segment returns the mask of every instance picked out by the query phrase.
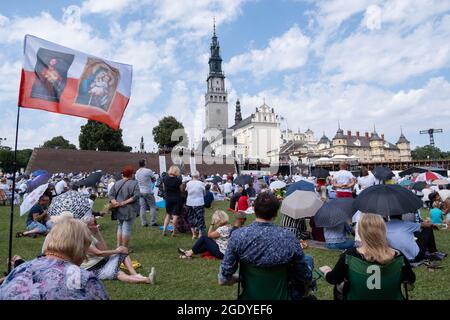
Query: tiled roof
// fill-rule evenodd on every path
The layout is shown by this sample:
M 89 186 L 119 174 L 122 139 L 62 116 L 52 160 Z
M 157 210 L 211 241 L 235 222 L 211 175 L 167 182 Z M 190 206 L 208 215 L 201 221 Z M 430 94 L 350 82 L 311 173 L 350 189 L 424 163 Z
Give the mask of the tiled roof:
M 78 150 L 50 149 L 43 149 L 35 148 L 27 167 L 26 172 L 32 172 L 39 169 L 43 169 L 51 173 L 89 172 L 97 170 L 101 170 L 107 173 L 112 173 L 121 172 L 122 168 L 127 165 L 132 165 L 137 169 L 139 160 L 146 159 L 148 167 L 159 172 L 159 154 L 149 153 L 139 153 L 117 152 Z M 225 164 L 205 164 L 213 162 L 211 157 L 204 157 L 204 164 L 196 164 L 197 169 L 200 173 L 209 175 L 219 173 L 224 173 L 235 172 L 235 168 L 234 164 Z M 173 163 L 170 154 L 166 154 L 166 166 L 167 170 Z M 186 172 L 190 172 L 189 157 L 182 167 L 182 171 Z M 187 149 L 186 154 L 191 153 Z M 218 157 L 215 157 L 217 163 Z

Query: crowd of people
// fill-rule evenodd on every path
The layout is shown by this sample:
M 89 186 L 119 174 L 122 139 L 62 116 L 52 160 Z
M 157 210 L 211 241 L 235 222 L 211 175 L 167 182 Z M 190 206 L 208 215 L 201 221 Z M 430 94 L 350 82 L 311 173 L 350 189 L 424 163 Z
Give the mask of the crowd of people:
M 218 272 L 218 285 L 230 285 L 241 281 L 245 288 L 239 296 L 245 299 L 256 280 L 249 281 L 245 274 L 260 270 L 272 270 L 272 276 L 282 267 L 289 280 L 286 284 L 287 295 L 281 297 L 295 300 L 313 298 L 318 285 L 313 274 L 317 273 L 334 286 L 334 299 L 404 299 L 400 285 L 416 282 L 412 266 L 425 262 L 445 259 L 446 254 L 438 251 L 434 235 L 435 229 L 448 227 L 450 212 L 450 194 L 445 194 L 445 185 L 437 187 L 428 181 L 420 190 L 411 189 L 423 202 L 423 207 L 429 207 L 428 216 L 423 220 L 419 211 L 387 215 L 358 211 L 346 221 L 330 227 L 318 227 L 314 218 L 316 209 L 296 220 L 281 210 L 282 202 L 291 197 L 289 187 L 299 183 L 299 190 L 310 192 L 324 203 L 338 199 L 355 199 L 367 189 L 379 184 L 398 184 L 416 177 L 379 179 L 363 167 L 357 177 L 349 171 L 347 163 L 341 163 L 339 172 L 318 177 L 255 175 L 240 176 L 233 174 L 203 176 L 197 171 L 182 175 L 179 167 L 173 166 L 159 176 L 141 160 L 136 171 L 132 165 L 123 168 L 121 176 L 103 175 L 91 187 L 83 184 L 90 174 L 52 175 L 48 188 L 28 213 L 25 227 L 27 231 L 17 232 L 16 237 L 45 235 L 41 256 L 27 262 L 17 256 L 10 263 L 14 268 L 2 281 L 0 288 L 0 299 L 109 299 L 101 281 L 117 279 L 124 282 L 154 284 L 156 272 L 152 267 L 148 275 L 139 274 L 132 266 L 130 243 L 133 226 L 139 216 L 142 228 L 153 227 L 162 228 L 162 235 L 176 237 L 181 233 L 189 233 L 195 241 L 190 249 L 177 248 L 180 259 L 192 259 L 199 254 L 222 260 Z M 49 205 L 57 197 L 73 190 L 89 199 L 90 207 L 81 217 L 65 211 L 53 217 L 48 214 Z M 314 258 L 304 252 L 308 240 L 320 242 L 329 250 L 339 250 L 341 254 L 334 268 L 324 266 L 314 270 Z M 109 249 L 97 224 L 96 217 L 107 212 L 117 221 L 117 240 L 115 249 Z M 214 210 L 209 224 L 205 216 L 205 208 L 211 208 L 214 201 L 224 201 L 229 204 L 227 211 Z M 103 212 L 95 212 L 92 205 L 97 197 L 106 197 L 109 201 Z M 371 273 L 360 270 L 381 270 L 381 279 L 371 287 L 367 285 Z M 157 204 L 164 201 L 165 214 L 162 227 L 157 222 Z M 22 183 L 28 177 L 21 177 L 17 184 L 20 194 L 25 197 L 28 190 Z M 255 219 L 251 224 L 245 225 L 248 215 L 254 215 Z M 282 215 L 280 226 L 275 221 L 279 211 Z M 126 273 L 119 268 L 125 265 Z

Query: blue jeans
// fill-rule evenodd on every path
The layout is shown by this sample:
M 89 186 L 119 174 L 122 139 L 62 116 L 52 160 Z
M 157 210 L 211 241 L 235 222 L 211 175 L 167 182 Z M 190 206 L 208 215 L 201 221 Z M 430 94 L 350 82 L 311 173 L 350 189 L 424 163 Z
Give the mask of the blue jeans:
M 45 225 L 41 223 L 36 221 L 32 221 L 27 225 L 26 229 L 29 231 L 36 229 L 38 229 L 38 233 L 43 234 L 44 234 L 48 233 L 53 225 L 54 224 L 50 221 L 46 221 Z
M 336 250 L 343 250 L 348 249 L 354 247 L 355 243 L 355 241 L 351 239 L 347 239 L 346 241 L 338 243 L 326 243 L 326 247 L 329 249 Z

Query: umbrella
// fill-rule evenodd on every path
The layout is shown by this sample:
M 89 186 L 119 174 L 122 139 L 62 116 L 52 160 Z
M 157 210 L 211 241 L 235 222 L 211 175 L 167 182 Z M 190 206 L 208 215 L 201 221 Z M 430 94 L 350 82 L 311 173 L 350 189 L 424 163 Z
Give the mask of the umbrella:
M 439 179 L 435 180 L 431 183 L 434 185 L 440 186 L 441 185 L 446 185 L 450 184 L 450 182 L 446 179 Z
M 412 185 L 413 183 L 412 181 L 408 179 L 409 180 L 405 180 L 401 181 L 399 185 L 404 186 L 402 187 L 406 187 Z
M 299 190 L 306 191 L 310 191 L 314 192 L 315 190 L 315 188 L 313 184 L 303 180 L 301 180 L 299 181 L 294 183 L 289 186 L 286 193 L 286 196 L 288 196 L 294 192 L 294 191 Z
M 122 174 L 119 172 L 115 172 L 113 176 L 116 181 L 118 181 L 122 179 Z
M 80 180 L 80 184 L 88 187 L 94 187 L 100 180 L 102 176 L 102 172 L 95 172 L 93 173 L 92 173 L 85 179 L 81 181 Z
M 419 191 L 420 191 L 427 187 L 427 183 L 423 181 L 420 181 L 416 182 L 411 185 L 411 189 L 413 189 Z
M 74 217 L 79 219 L 90 213 L 91 209 L 91 205 L 87 196 L 79 192 L 75 191 L 68 191 L 54 198 L 53 199 L 49 208 L 48 211 L 49 216 L 56 216 L 60 215 L 65 211 L 69 211 Z
M 386 216 L 403 214 L 416 212 L 423 204 L 421 200 L 411 191 L 398 185 L 375 185 L 363 190 L 356 199 L 354 203 L 355 209 L 359 210 L 364 213 L 373 213 Z
M 31 173 L 33 174 L 30 174 L 34 177 L 36 177 L 42 175 L 47 174 L 49 173 L 45 170 L 37 170 Z
M 253 182 L 253 178 L 251 176 L 247 175 L 240 175 L 234 180 L 234 184 L 244 186 L 242 185 L 248 184 L 252 182 Z
M 442 201 L 446 201 L 449 197 L 450 199 L 450 190 L 439 190 L 438 192 L 442 200 Z
M 215 184 L 221 183 L 223 182 L 222 178 L 218 176 L 215 176 L 211 178 L 211 182 Z
M 381 166 L 377 166 L 372 172 L 373 175 L 378 179 L 384 181 L 388 180 L 394 177 L 395 176 L 393 172 L 392 172 L 390 168 Z
M 313 169 L 311 175 L 317 178 L 318 179 L 326 179 L 330 174 L 328 170 L 318 167 L 320 168 L 317 168 Z
M 422 173 L 417 176 L 416 181 L 432 181 L 445 178 L 443 176 L 439 174 L 434 172 L 429 171 L 427 172 Z
M 272 182 L 269 187 L 271 188 L 269 189 L 281 189 L 285 187 L 286 187 L 286 183 L 282 181 L 279 180 Z
M 297 190 L 283 200 L 281 208 L 281 212 L 286 215 L 294 219 L 299 219 L 301 218 L 314 216 L 323 204 L 319 197 L 314 193 L 309 191 L 301 191 Z
M 27 212 L 39 201 L 40 197 L 44 194 L 48 187 L 48 184 L 43 184 L 35 189 L 25 197 L 23 202 L 20 207 L 20 214 L 21 216 L 25 214 Z
M 47 183 L 51 177 L 51 175 L 47 173 L 48 174 L 43 174 L 36 177 L 31 181 L 27 183 L 27 188 L 26 192 L 29 193 L 31 192 L 38 187 L 42 185 Z
M 324 203 L 324 205 L 319 209 L 314 217 L 314 222 L 317 227 L 323 227 L 332 228 L 344 223 L 348 220 L 351 219 L 357 210 L 354 209 L 354 198 L 339 198 L 337 199 L 332 199 Z

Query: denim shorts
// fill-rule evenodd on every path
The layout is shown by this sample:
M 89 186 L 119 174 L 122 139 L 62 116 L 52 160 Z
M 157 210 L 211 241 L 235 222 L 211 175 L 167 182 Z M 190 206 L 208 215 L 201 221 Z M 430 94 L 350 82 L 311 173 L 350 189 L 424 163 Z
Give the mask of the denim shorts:
M 27 231 L 30 231 L 34 229 L 38 229 L 40 234 L 41 233 L 44 234 L 48 232 L 50 229 L 45 226 L 44 224 L 34 221 L 33 221 L 26 226 Z
M 117 233 L 119 233 L 123 235 L 124 236 L 128 236 L 128 238 L 131 234 L 132 228 L 135 221 L 135 217 L 132 218 L 128 220 L 118 220 L 118 228 Z

